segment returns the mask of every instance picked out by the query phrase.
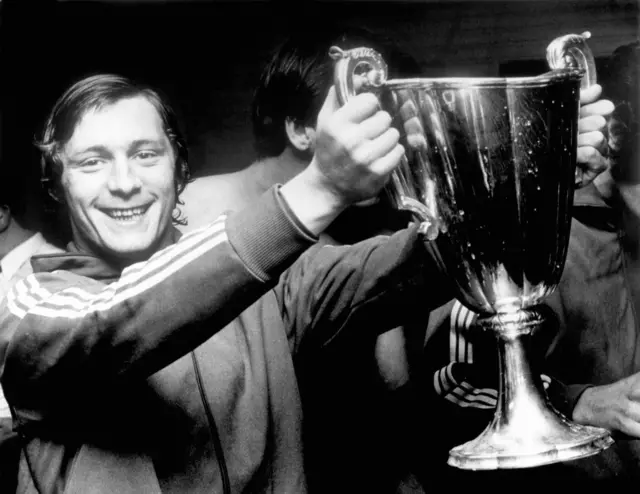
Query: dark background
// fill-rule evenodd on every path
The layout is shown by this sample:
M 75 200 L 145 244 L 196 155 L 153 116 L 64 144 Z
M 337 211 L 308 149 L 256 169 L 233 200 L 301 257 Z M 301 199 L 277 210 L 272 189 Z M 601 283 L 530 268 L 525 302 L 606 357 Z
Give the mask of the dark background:
M 296 23 L 321 25 L 336 21 L 366 27 L 388 35 L 417 60 L 425 77 L 452 76 L 495 76 L 532 75 L 546 71 L 545 48 L 555 37 L 570 33 L 592 32 L 590 46 L 604 71 L 606 59 L 615 48 L 638 37 L 638 4 L 636 0 L 544 0 L 462 1 L 454 0 L 376 1 L 194 1 L 126 1 L 96 2 L 25 0 L 0 0 L 1 102 L 2 113 L 0 199 L 3 190 L 24 198 L 30 217 L 37 219 L 41 210 L 38 156 L 32 140 L 51 105 L 66 87 L 79 78 L 93 72 L 116 72 L 152 83 L 169 96 L 183 118 L 191 152 L 190 163 L 195 176 L 228 172 L 248 165 L 254 159 L 249 115 L 253 89 L 271 50 Z M 383 426 L 388 423 L 412 423 L 404 418 L 391 416 L 396 404 L 371 403 L 371 414 L 359 415 L 368 405 L 366 401 L 351 410 L 348 405 L 367 395 L 367 388 L 347 389 L 351 383 L 360 382 L 353 369 L 368 370 L 351 359 L 344 368 L 337 359 L 335 368 L 318 376 L 325 386 L 311 387 L 320 401 L 327 395 L 338 403 L 339 407 L 310 406 L 310 410 L 330 415 L 317 418 L 315 433 L 320 437 L 334 424 L 375 423 L 383 415 L 378 431 L 370 435 L 367 426 L 351 432 L 351 442 L 384 459 L 394 455 L 399 463 L 404 458 L 395 451 L 384 451 L 395 429 Z M 364 482 L 377 483 L 390 465 L 367 464 L 370 456 L 352 457 L 348 442 L 339 442 L 340 449 L 324 455 L 322 448 L 315 459 L 331 468 L 359 461 L 371 477 L 354 479 L 362 484 L 355 492 L 370 492 Z M 346 404 L 326 389 L 342 381 Z M 441 433 L 435 419 L 432 442 Z M 337 437 L 335 430 L 329 430 L 328 438 Z M 434 445 L 425 441 L 426 451 Z M 372 355 L 365 350 L 358 355 Z
M 80 77 L 96 71 L 114 71 L 153 83 L 169 96 L 183 117 L 191 151 L 191 166 L 195 176 L 226 172 L 246 166 L 253 160 L 249 115 L 252 92 L 268 54 L 294 23 L 318 24 L 334 22 L 364 26 L 387 34 L 419 61 L 424 76 L 489 76 L 537 73 L 546 69 L 544 61 L 545 46 L 559 34 L 592 32 L 591 47 L 601 62 L 618 46 L 636 39 L 638 28 L 638 3 L 634 0 L 530 1 L 526 0 L 494 1 L 323 1 L 137 1 L 2 0 L 0 44 L 2 60 L 2 111 L 1 180 L 28 199 L 29 210 L 34 217 L 39 210 L 38 156 L 31 142 L 50 106 L 66 87 Z

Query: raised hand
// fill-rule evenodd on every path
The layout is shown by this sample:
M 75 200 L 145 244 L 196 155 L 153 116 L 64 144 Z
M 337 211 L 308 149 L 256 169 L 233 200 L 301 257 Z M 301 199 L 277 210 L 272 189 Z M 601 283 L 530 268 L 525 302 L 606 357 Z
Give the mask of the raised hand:
M 362 93 L 352 98 L 342 107 L 332 86 L 319 114 L 316 129 L 316 145 L 314 157 L 306 169 L 281 188 L 281 193 L 299 220 L 313 233 L 320 233 L 341 212 L 348 206 L 375 197 L 387 182 L 391 173 L 399 163 L 405 149 L 399 143 L 399 132 L 391 126 L 391 116 L 386 112 L 380 110 L 377 97 L 370 93 Z
M 332 87 L 319 114 L 316 132 L 316 153 L 309 168 L 316 171 L 321 183 L 347 205 L 373 197 L 380 191 L 387 181 L 390 174 L 398 164 L 404 150 L 399 143 L 399 132 L 391 126 L 391 116 L 386 112 L 380 110 L 377 97 L 369 93 L 363 93 L 353 97 L 341 107 Z
M 599 175 L 608 170 L 608 162 L 607 158 L 608 150 L 607 140 L 604 133 L 607 126 L 607 117 L 614 111 L 614 106 L 611 101 L 604 99 L 599 99 L 603 90 L 600 85 L 596 84 L 580 91 L 580 117 L 578 125 L 578 139 L 576 181 L 577 186 L 581 187 L 590 183 Z
M 601 427 L 640 439 L 640 373 L 637 373 L 608 385 L 596 386 L 586 389 L 578 400 L 573 412 L 573 420 L 579 423 Z

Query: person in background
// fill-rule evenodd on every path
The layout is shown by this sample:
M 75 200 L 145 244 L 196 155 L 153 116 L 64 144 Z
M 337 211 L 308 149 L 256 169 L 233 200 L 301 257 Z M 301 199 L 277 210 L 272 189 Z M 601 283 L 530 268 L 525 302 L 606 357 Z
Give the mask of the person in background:
M 606 428 L 612 431 L 615 443 L 600 454 L 580 460 L 514 473 L 503 473 L 502 481 L 547 483 L 551 479 L 569 479 L 586 483 L 597 480 L 601 486 L 622 480 L 638 480 L 640 476 L 640 423 L 638 385 L 640 366 L 638 347 L 640 343 L 640 255 L 640 169 L 638 132 L 640 45 L 637 41 L 615 49 L 604 70 L 600 71 L 603 102 L 611 102 L 610 109 L 599 113 L 609 117 L 600 123 L 605 126 L 604 154 L 608 167 L 588 185 L 577 190 L 574 198 L 573 219 L 567 259 L 559 286 L 545 302 L 552 310 L 553 317 L 537 337 L 536 346 L 544 357 L 543 380 L 552 404 L 565 415 L 578 423 Z M 435 372 L 441 384 L 436 391 L 445 400 L 444 413 L 466 427 L 456 427 L 456 436 L 445 447 L 474 438 L 491 419 L 497 395 L 496 355 L 490 344 L 472 327 L 477 315 L 455 301 L 436 312 L 430 323 L 430 330 L 450 342 L 451 362 Z M 468 475 L 469 483 L 484 480 L 489 484 L 496 483 L 496 475 Z M 461 472 L 455 471 L 450 474 L 457 479 L 465 478 Z M 432 352 L 424 359 L 434 362 Z
M 605 479 L 620 478 L 640 480 L 640 396 L 637 384 L 640 380 L 640 361 L 638 357 L 640 346 L 640 206 L 640 164 L 638 124 L 640 91 L 640 43 L 636 41 L 618 48 L 613 52 L 602 82 L 605 95 L 614 103 L 615 108 L 608 123 L 609 173 L 596 182 L 593 189 L 576 198 L 584 208 L 581 215 L 575 217 L 583 224 L 576 239 L 574 251 L 570 253 L 566 282 L 562 284 L 553 305 L 561 331 L 554 339 L 549 356 L 549 372 L 567 386 L 563 402 L 567 414 L 579 423 L 603 427 L 613 431 L 617 441 L 611 448 L 592 460 L 575 465 L 577 470 L 589 478 Z M 570 368 L 566 366 L 567 361 L 576 363 Z
M 187 185 L 181 197 L 184 203 L 183 210 L 188 222 L 180 227 L 181 231 L 187 232 L 205 225 L 225 210 L 237 210 L 251 204 L 275 183 L 284 183 L 297 175 L 308 166 L 316 148 L 316 129 L 318 115 L 329 89 L 333 84 L 333 61 L 329 56 L 329 48 L 335 44 L 348 49 L 358 46 L 371 46 L 379 50 L 389 62 L 392 75 L 417 75 L 419 69 L 416 61 L 380 34 L 363 28 L 337 26 L 307 27 L 303 30 L 293 30 L 274 51 L 264 67 L 254 93 L 251 109 L 252 144 L 258 159 L 235 172 L 199 177 Z M 365 226 L 351 221 L 349 227 L 358 231 L 365 229 L 380 231 L 379 223 L 370 226 L 371 216 Z M 337 235 L 349 238 L 349 233 L 341 230 Z M 358 240 L 364 237 L 363 233 L 352 235 Z M 378 212 L 387 211 L 379 207 Z M 356 208 L 349 208 L 349 214 Z
M 396 401 L 404 399 L 406 392 L 401 389 L 409 380 L 409 348 L 420 348 L 424 336 L 418 332 L 406 336 L 401 328 L 395 328 L 373 338 L 347 341 L 343 338 L 307 357 L 297 366 L 305 414 L 305 458 L 310 489 L 317 492 L 387 492 L 395 490 L 407 463 L 396 451 L 405 451 L 408 435 L 401 430 L 404 419 L 393 414 L 405 407 L 395 406 Z M 417 76 L 420 68 L 415 60 L 377 32 L 361 28 L 322 25 L 322 29 L 307 27 L 302 31 L 292 32 L 275 50 L 263 70 L 254 94 L 251 111 L 254 148 L 258 157 L 251 165 L 236 172 L 202 177 L 189 184 L 183 193 L 184 211 L 189 220 L 184 232 L 197 228 L 225 210 L 240 209 L 252 204 L 273 184 L 286 181 L 302 172 L 310 162 L 316 147 L 316 130 L 319 111 L 333 82 L 334 62 L 329 55 L 330 46 L 337 45 L 344 49 L 367 46 L 377 49 L 389 63 L 392 76 Z M 409 220 L 407 216 L 392 211 L 382 196 L 365 204 L 354 205 L 343 212 L 321 235 L 321 242 L 334 245 L 351 244 L 378 235 L 391 233 L 405 227 Z M 331 464 L 331 475 L 325 474 L 328 459 Z M 375 478 L 368 475 L 372 468 L 380 473 Z M 334 478 L 346 479 L 337 485 Z M 417 340 L 409 346 L 408 337 Z
M 30 263 L 31 256 L 40 255 L 62 252 L 59 248 L 46 240 L 42 233 L 32 230 L 23 216 L 23 210 L 7 191 L 2 190 L 0 200 L 0 299 L 4 299 L 15 283 L 33 272 Z
M 18 281 L 32 273 L 30 261 L 32 256 L 60 253 L 61 249 L 48 242 L 42 234 L 31 229 L 25 215 L 25 209 L 21 201 L 16 200 L 15 193 L 8 190 L 7 182 L 3 182 L 0 192 L 0 300 L 4 300 L 10 290 Z M 14 490 L 17 478 L 16 471 L 17 461 L 19 454 L 19 447 L 17 435 L 13 429 L 10 409 L 0 385 L 0 488 L 2 492 Z

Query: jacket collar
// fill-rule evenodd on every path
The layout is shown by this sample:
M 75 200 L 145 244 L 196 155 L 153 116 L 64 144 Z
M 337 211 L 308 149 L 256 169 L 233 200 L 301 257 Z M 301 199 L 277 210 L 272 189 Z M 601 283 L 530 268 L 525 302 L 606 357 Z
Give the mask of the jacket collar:
M 62 270 L 72 272 L 75 274 L 107 283 L 113 282 L 120 278 L 123 269 L 116 269 L 101 258 L 93 254 L 82 251 L 72 242 L 67 245 L 66 252 L 58 254 L 53 254 L 34 256 L 31 260 L 31 262 L 34 273 L 41 272 L 50 272 Z M 180 231 L 172 227 L 172 243 L 176 243 L 182 235 Z

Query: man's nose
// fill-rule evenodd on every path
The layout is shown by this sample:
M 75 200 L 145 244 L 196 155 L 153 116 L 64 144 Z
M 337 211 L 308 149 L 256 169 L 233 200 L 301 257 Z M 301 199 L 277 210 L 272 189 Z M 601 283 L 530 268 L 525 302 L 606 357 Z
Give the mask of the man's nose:
M 124 195 L 130 195 L 139 190 L 141 186 L 141 182 L 135 171 L 134 166 L 129 159 L 124 157 L 114 160 L 108 184 L 110 191 L 115 194 Z

